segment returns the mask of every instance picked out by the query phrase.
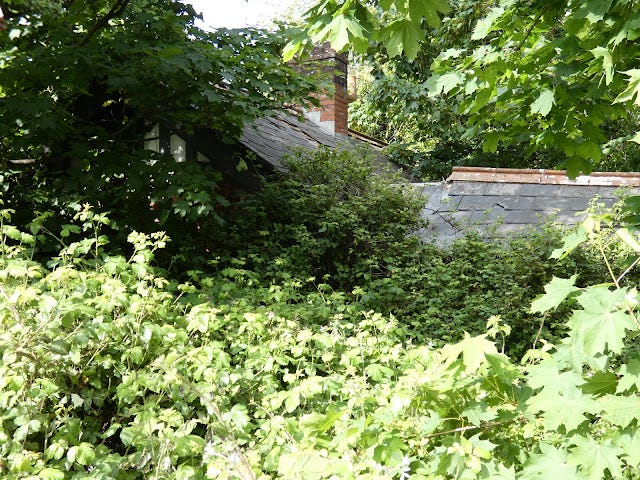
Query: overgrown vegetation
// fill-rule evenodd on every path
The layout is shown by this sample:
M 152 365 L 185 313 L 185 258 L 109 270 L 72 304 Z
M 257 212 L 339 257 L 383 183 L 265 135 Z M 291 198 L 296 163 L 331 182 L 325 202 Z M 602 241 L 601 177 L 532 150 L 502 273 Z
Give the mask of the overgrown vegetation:
M 237 221 L 219 229 L 227 250 L 210 241 L 208 262 L 193 254 L 200 245 L 176 244 L 163 233 L 128 232 L 128 247 L 104 234 L 120 227 L 89 205 L 68 204 L 69 223 L 54 227 L 45 213 L 27 224 L 16 224 L 13 210 L 1 210 L 0 295 L 0 473 L 3 478 L 76 478 L 381 479 L 544 478 L 562 468 L 568 479 L 637 478 L 637 353 L 630 347 L 638 328 L 634 290 L 623 286 L 633 268 L 609 287 L 602 252 L 615 275 L 630 269 L 640 247 L 630 231 L 615 232 L 620 219 L 613 212 L 589 222 L 561 245 L 560 234 L 551 230 L 501 243 L 485 243 L 472 234 L 447 249 L 417 242 L 410 234 L 420 223 L 415 215 L 420 203 L 392 178 L 375 177 L 368 157 L 320 151 L 290 159 L 290 171 L 233 212 Z M 160 251 L 193 259 L 191 271 L 178 273 Z M 564 255 L 585 241 L 586 248 Z M 547 259 L 554 249 L 561 262 Z M 550 280 L 545 297 L 536 298 Z
M 368 58 L 374 71 L 374 85 L 355 109 L 359 126 L 403 143 L 393 153 L 421 175 L 431 179 L 441 178 L 452 164 L 516 167 L 564 167 L 573 176 L 595 170 L 637 169 L 638 163 L 638 88 L 640 77 L 637 67 L 638 5 L 630 1 L 532 2 L 517 0 L 439 0 L 421 1 L 389 0 L 318 1 L 308 13 L 306 31 L 313 42 L 330 41 L 336 49 L 349 49 Z M 303 45 L 304 36 L 292 39 L 287 50 L 292 54 Z

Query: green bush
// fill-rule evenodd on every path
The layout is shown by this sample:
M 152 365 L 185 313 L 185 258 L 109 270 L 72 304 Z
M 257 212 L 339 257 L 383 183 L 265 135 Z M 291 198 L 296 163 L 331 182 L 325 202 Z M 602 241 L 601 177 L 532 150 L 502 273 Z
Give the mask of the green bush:
M 562 230 L 550 226 L 540 230 L 531 229 L 527 234 L 492 240 L 482 237 L 472 230 L 449 246 L 443 247 L 428 243 L 419 245 L 397 257 L 388 277 L 372 281 L 363 288 L 361 301 L 369 308 L 395 316 L 410 328 L 411 336 L 419 343 L 432 341 L 438 344 L 461 340 L 466 331 L 474 335 L 484 333 L 489 317 L 497 316 L 512 328 L 506 351 L 514 358 L 519 358 L 539 340 L 555 341 L 566 333 L 564 318 L 566 310 L 561 309 L 542 318 L 529 312 L 529 305 L 543 290 L 544 285 L 554 276 L 569 276 L 579 273 L 578 282 L 581 286 L 609 281 L 607 273 L 602 267 L 598 249 L 594 246 L 581 248 L 560 262 L 550 258 L 552 252 L 561 244 Z M 619 254 L 615 260 L 618 267 L 625 265 L 625 256 Z M 637 278 L 633 273 L 630 279 Z
M 246 258 L 246 266 L 263 272 L 273 279 L 302 278 L 314 277 L 346 291 L 373 279 L 388 276 L 388 266 L 393 258 L 416 247 L 417 239 L 411 235 L 421 227 L 420 212 L 425 200 L 412 192 L 401 178 L 391 173 L 377 171 L 375 161 L 368 150 L 338 149 L 334 150 L 323 148 L 312 152 L 300 151 L 286 161 L 288 172 L 278 179 L 266 183 L 261 191 L 252 196 L 233 212 L 229 235 L 224 236 L 234 249 L 229 256 Z
M 0 210 L 0 474 L 5 479 L 268 479 L 299 480 L 346 479 L 540 479 L 552 474 L 578 479 L 638 478 L 638 355 L 624 347 L 638 336 L 637 291 L 628 288 L 575 285 L 575 278 L 554 278 L 546 294 L 526 308 L 544 316 L 570 302 L 561 319 L 568 333 L 554 344 L 528 353 L 523 366 L 502 353 L 508 328 L 493 318 L 486 332 L 439 348 L 417 344 L 409 326 L 393 316 L 374 312 L 329 285 L 291 279 L 278 283 L 262 283 L 258 273 L 229 265 L 214 276 L 192 271 L 192 283 L 170 283 L 152 264 L 155 254 L 168 243 L 164 233 L 128 235 L 133 253 L 129 258 L 108 254 L 108 239 L 100 231 L 110 220 L 85 206 L 64 229 L 85 232 L 78 241 L 67 243 L 46 267 L 32 258 L 36 237 L 11 225 L 11 210 Z M 560 249 L 562 255 L 584 241 L 614 248 L 614 257 L 604 257 L 613 270 L 618 252 L 640 250 L 636 235 L 627 231 L 617 235 L 591 224 Z M 495 279 L 496 267 L 487 267 L 487 280 Z M 492 250 L 488 247 L 483 255 L 488 266 Z

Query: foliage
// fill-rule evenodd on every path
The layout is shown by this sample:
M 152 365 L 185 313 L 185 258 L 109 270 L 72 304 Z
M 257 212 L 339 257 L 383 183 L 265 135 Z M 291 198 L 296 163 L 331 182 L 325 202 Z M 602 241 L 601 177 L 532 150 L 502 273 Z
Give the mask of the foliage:
M 205 236 L 214 234 L 221 221 L 220 210 L 227 205 L 220 175 L 212 166 L 189 162 L 179 165 L 169 156 L 146 150 L 143 140 L 153 125 L 159 124 L 167 135 L 175 133 L 185 138 L 202 130 L 215 142 L 234 142 L 245 122 L 295 103 L 304 104 L 316 81 L 299 74 L 281 61 L 282 35 L 259 30 L 219 30 L 208 33 L 194 26 L 196 15 L 191 5 L 169 0 L 104 0 L 88 2 L 28 1 L 1 2 L 7 28 L 0 32 L 0 165 L 0 188 L 9 192 L 5 206 L 17 212 L 13 222 L 25 230 L 32 220 L 34 210 L 42 219 L 42 227 L 51 232 L 68 223 L 85 201 L 110 214 L 109 234 L 113 252 L 130 253 L 126 238 L 131 229 L 151 234 L 160 227 L 171 234 L 177 252 L 183 249 L 190 261 L 207 256 Z M 59 246 L 52 236 L 45 236 L 46 244 L 40 244 L 36 255 L 53 255 Z M 176 270 L 185 266 L 177 255 L 165 255 L 161 263 Z M 218 158 L 211 154 L 214 164 L 236 161 L 222 152 Z M 74 241 L 79 234 L 70 232 L 67 241 Z
M 301 278 L 313 277 L 348 291 L 355 286 L 377 277 L 386 276 L 390 259 L 405 250 L 414 248 L 418 238 L 409 235 L 421 227 L 420 212 L 425 200 L 411 193 L 409 186 L 398 176 L 390 172 L 377 172 L 381 167 L 367 148 L 355 149 L 351 146 L 333 150 L 324 148 L 312 152 L 300 151 L 286 161 L 288 171 L 280 180 L 267 182 L 261 191 L 245 201 L 229 220 L 231 232 L 224 236 L 225 244 L 234 248 L 229 255 L 233 258 L 244 257 L 248 262 L 247 267 L 266 272 L 269 276 L 280 279 L 290 276 Z
M 168 240 L 163 233 L 129 235 L 133 253 L 129 258 L 108 254 L 102 229 L 110 220 L 85 205 L 63 229 L 84 232 L 82 239 L 64 246 L 46 266 L 31 259 L 38 238 L 11 225 L 11 210 L 1 210 L 0 356 L 0 468 L 3 478 L 177 478 L 291 478 L 540 479 L 552 476 L 579 479 L 636 478 L 639 474 L 637 389 L 639 357 L 624 345 L 632 345 L 638 330 L 636 290 L 620 286 L 620 275 L 612 277 L 616 285 L 577 286 L 572 278 L 555 278 L 545 294 L 535 301 L 531 310 L 545 315 L 569 299 L 566 338 L 528 353 L 524 365 L 515 364 L 502 351 L 509 329 L 496 318 L 489 320 L 487 332 L 438 348 L 410 341 L 410 328 L 398 319 L 369 311 L 326 284 L 318 284 L 314 292 L 297 280 L 262 286 L 254 272 L 228 267 L 213 278 L 194 271 L 192 283 L 170 283 L 150 262 Z M 591 219 L 578 233 L 579 241 L 567 241 L 554 256 L 566 256 L 582 239 L 629 252 L 640 250 L 636 236 L 631 231 L 602 229 L 602 222 Z
M 292 101 L 301 101 L 312 90 L 313 84 L 283 64 L 279 56 L 280 43 L 277 36 L 261 31 L 218 30 L 210 34 L 194 26 L 195 13 L 192 7 L 176 1 L 120 0 L 95 2 L 11 2 L 3 9 L 8 28 L 1 32 L 2 74 L 0 81 L 0 139 L 5 159 L 31 158 L 57 165 L 86 165 L 96 162 L 117 163 L 121 157 L 143 149 L 142 138 L 158 121 L 181 135 L 192 133 L 195 128 L 210 128 L 214 134 L 228 139 L 237 136 L 243 123 Z
M 523 148 L 516 146 L 501 148 L 494 152 L 483 152 L 482 139 L 467 135 L 466 116 L 459 113 L 455 102 L 450 99 L 430 96 L 428 87 L 423 79 L 424 72 L 399 72 L 401 62 L 408 63 L 405 58 L 387 60 L 370 81 L 359 82 L 358 97 L 349 107 L 350 121 L 354 129 L 384 140 L 389 143 L 384 152 L 391 160 L 404 167 L 416 178 L 423 180 L 440 180 L 450 175 L 453 166 L 463 166 L 553 168 L 558 160 L 554 157 L 538 153 L 528 157 Z M 367 62 L 380 62 L 380 54 L 368 57 Z M 619 162 L 618 167 L 624 169 L 625 164 Z
M 637 4 L 628 1 L 540 2 L 533 5 L 529 2 L 506 0 L 481 4 L 490 7 L 476 23 L 466 42 L 441 50 L 431 69 L 436 73 L 426 81 L 431 96 L 443 95 L 460 99 L 457 112 L 465 116 L 468 123 L 467 135 L 482 139 L 484 152 L 492 152 L 513 145 L 526 145 L 529 151 L 562 155 L 571 176 L 590 171 L 613 146 L 623 141 L 635 140 L 637 87 L 640 77 L 634 67 L 637 56 Z M 420 42 L 424 41 L 424 21 L 434 26 L 436 19 L 423 12 L 409 12 L 412 5 L 444 11 L 439 2 L 381 1 L 320 2 L 309 14 L 307 32 L 312 38 L 328 38 L 339 48 L 345 47 L 344 36 L 348 36 L 350 47 L 365 54 L 370 44 L 363 41 L 372 30 L 372 39 L 385 46 L 391 57 L 403 51 L 410 60 L 417 57 Z M 611 122 L 625 125 L 622 131 L 612 131 Z M 291 48 L 302 46 L 300 42 L 292 41 Z

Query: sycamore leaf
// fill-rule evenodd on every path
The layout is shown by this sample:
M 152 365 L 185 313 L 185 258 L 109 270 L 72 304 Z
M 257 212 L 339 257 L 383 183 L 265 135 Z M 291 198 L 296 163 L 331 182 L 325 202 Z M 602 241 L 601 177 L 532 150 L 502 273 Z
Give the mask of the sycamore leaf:
M 393 22 L 384 29 L 384 34 L 389 37 L 385 44 L 387 51 L 391 57 L 400 56 L 403 52 L 409 60 L 413 60 L 419 51 L 420 47 L 419 43 L 424 39 L 424 33 L 419 24 L 417 24 L 409 20 L 404 19 Z
M 586 382 L 581 375 L 572 370 L 564 372 L 560 372 L 557 364 L 552 361 L 546 361 L 532 367 L 528 376 L 528 385 L 534 389 L 543 388 L 548 395 L 562 395 L 577 391 L 579 387 Z
M 631 69 L 623 72 L 628 78 L 628 83 L 627 88 L 616 97 L 614 103 L 620 103 L 625 102 L 632 101 L 636 104 L 640 104 L 640 69 Z
M 465 333 L 465 338 L 457 344 L 451 345 L 446 345 L 442 350 L 445 366 L 450 366 L 461 354 L 466 372 L 475 372 L 481 365 L 487 361 L 486 354 L 497 354 L 498 352 L 494 343 L 486 339 L 487 335 L 485 334 L 473 337 L 470 337 L 468 333 Z
M 630 360 L 627 364 L 623 364 L 620 368 L 618 373 L 621 377 L 618 382 L 616 393 L 620 393 L 630 391 L 633 387 L 636 391 L 640 391 L 640 359 L 635 358 Z
M 586 229 L 581 225 L 574 233 L 567 235 L 563 238 L 563 246 L 553 251 L 550 257 L 551 258 L 562 260 L 574 250 L 588 239 Z
M 589 418 L 584 414 L 593 414 L 599 412 L 599 403 L 590 396 L 583 394 L 581 390 L 576 388 L 562 395 L 549 391 L 545 388 L 539 393 L 528 400 L 527 405 L 532 412 L 542 412 L 545 427 L 549 430 L 556 430 L 563 425 L 567 431 L 574 430 Z
M 581 343 L 586 354 L 592 356 L 609 351 L 616 353 L 621 353 L 624 343 L 623 341 L 626 335 L 626 330 L 633 330 L 635 326 L 634 318 L 624 311 L 606 312 L 596 312 L 589 310 L 578 310 L 573 313 L 567 325 L 571 328 L 571 336 L 575 342 Z
M 496 152 L 499 141 L 502 137 L 502 134 L 499 132 L 487 132 L 485 136 L 484 141 L 482 145 L 483 152 L 492 152 L 490 153 Z
M 518 477 L 519 480 L 580 480 L 581 477 L 578 476 L 576 467 L 568 462 L 568 456 L 566 450 L 562 448 L 556 448 L 550 445 L 543 443 L 539 443 L 540 454 L 532 454 L 527 461 L 522 471 Z
M 531 114 L 539 114 L 543 116 L 547 116 L 555 103 L 554 95 L 554 91 L 549 89 L 544 89 L 540 94 L 538 98 L 531 104 Z
M 640 433 L 637 428 L 632 427 L 623 431 L 622 431 L 618 437 L 614 438 L 613 443 L 622 449 L 626 457 L 625 459 L 626 463 L 632 467 L 637 468 L 640 463 Z
M 447 60 L 451 58 L 458 58 L 465 51 L 464 49 L 450 48 L 443 51 L 439 54 L 437 58 L 440 60 Z
M 629 247 L 636 252 L 640 254 L 640 244 L 626 228 L 621 228 L 616 231 L 617 236 Z
M 633 420 L 640 420 L 640 402 L 636 396 L 620 396 L 608 395 L 599 399 L 599 403 L 602 409 L 601 415 L 603 419 L 613 424 L 624 428 L 630 424 Z
M 495 21 L 505 12 L 504 8 L 500 7 L 496 7 L 491 9 L 488 15 L 477 23 L 471 36 L 471 40 L 480 40 L 486 37 L 493 29 Z
M 409 0 L 409 14 L 412 21 L 419 24 L 421 19 L 425 19 L 431 26 L 436 27 L 440 24 L 440 19 L 438 15 L 438 5 L 434 5 L 433 0 Z
M 611 6 L 613 0 L 589 0 L 584 2 L 583 2 L 580 8 L 576 13 L 576 18 L 586 18 L 591 23 L 596 23 L 604 19 L 605 14 L 607 13 Z
M 569 456 L 569 462 L 580 467 L 580 471 L 589 480 L 599 480 L 605 477 L 605 470 L 608 470 L 611 478 L 622 478 L 622 461 L 619 457 L 623 452 L 622 448 L 612 444 L 610 440 L 605 440 L 601 443 L 597 442 L 591 437 L 586 437 L 578 435 L 572 438 L 575 448 L 571 449 Z
M 596 59 L 602 58 L 602 65 L 605 75 L 605 82 L 608 86 L 612 81 L 614 72 L 612 55 L 609 49 L 605 47 L 597 47 L 591 50 L 591 52 Z
M 314 36 L 314 40 L 318 42 L 328 40 L 336 51 L 342 51 L 349 43 L 350 34 L 357 38 L 363 36 L 364 32 L 357 20 L 352 17 L 348 17 L 343 14 L 339 14 L 327 25 Z
M 429 89 L 429 96 L 436 96 L 442 94 L 440 93 L 446 94 L 459 85 L 463 84 L 465 79 L 463 75 L 457 72 L 452 71 L 441 75 L 434 75 L 426 82 Z
M 585 383 L 582 386 L 583 393 L 598 396 L 606 394 L 612 394 L 616 392 L 617 382 L 618 384 L 617 377 L 613 372 L 597 372 L 587 379 Z
M 530 313 L 544 313 L 559 306 L 568 296 L 580 289 L 574 285 L 578 275 L 574 275 L 568 279 L 562 279 L 554 276 L 551 281 L 544 288 L 546 293 L 540 296 L 533 301 L 530 308 Z

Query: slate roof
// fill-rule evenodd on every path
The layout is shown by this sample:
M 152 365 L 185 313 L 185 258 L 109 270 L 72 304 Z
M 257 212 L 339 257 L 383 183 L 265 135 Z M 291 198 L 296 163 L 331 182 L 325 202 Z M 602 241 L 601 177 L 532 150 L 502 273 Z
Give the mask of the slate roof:
M 261 159 L 265 161 L 279 171 L 285 170 L 281 161 L 285 155 L 293 153 L 296 148 L 303 148 L 314 149 L 322 146 L 334 148 L 340 145 L 354 145 L 364 144 L 368 146 L 375 155 L 379 164 L 387 168 L 391 163 L 382 155 L 381 150 L 386 144 L 349 129 L 349 135 L 338 134 L 331 134 L 310 120 L 302 119 L 293 114 L 281 113 L 273 117 L 256 119 L 252 124 L 246 126 L 240 139 L 240 143 L 253 152 Z
M 443 183 L 414 184 L 428 199 L 423 215 L 431 224 L 422 234 L 424 238 L 446 243 L 463 235 L 465 227 L 473 227 L 480 231 L 487 231 L 490 226 L 495 229 L 495 235 L 502 235 L 519 231 L 546 221 L 552 221 L 560 225 L 574 225 L 583 219 L 582 214 L 594 197 L 599 197 L 598 201 L 611 206 L 617 199 L 616 193 L 623 189 L 631 194 L 640 194 L 640 173 L 617 173 L 597 172 L 571 180 L 564 171 L 465 167 L 454 167 L 452 175 Z

